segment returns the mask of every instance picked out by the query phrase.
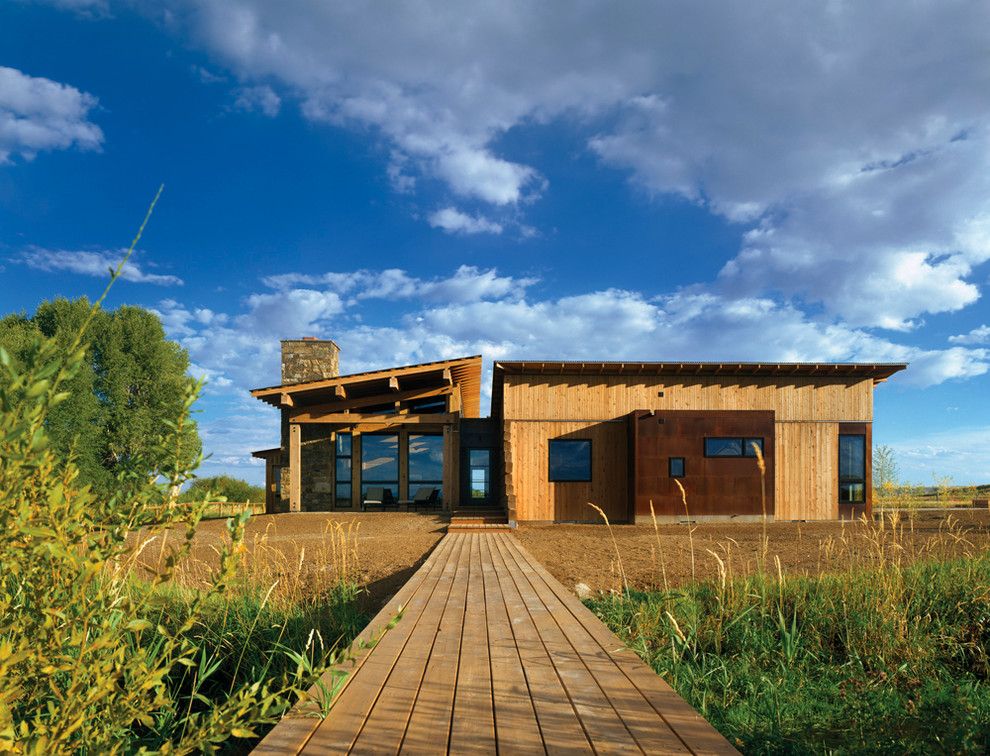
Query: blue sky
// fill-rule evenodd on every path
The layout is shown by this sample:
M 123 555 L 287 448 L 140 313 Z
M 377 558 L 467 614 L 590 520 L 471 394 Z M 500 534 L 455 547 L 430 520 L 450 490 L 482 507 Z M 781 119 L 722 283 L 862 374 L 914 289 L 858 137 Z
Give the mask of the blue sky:
M 110 299 L 153 308 L 210 382 L 199 406 L 209 474 L 222 471 L 261 481 L 248 452 L 278 443 L 276 412 L 247 396 L 247 388 L 278 382 L 278 338 L 314 335 L 337 340 L 346 372 L 480 352 L 492 358 L 906 361 L 912 368 L 877 390 L 874 441 L 895 447 L 904 479 L 930 483 L 933 471 L 962 483 L 990 481 L 990 307 L 990 60 L 985 43 L 990 7 L 981 2 L 831 4 L 499 3 L 467 13 L 448 3 L 388 4 L 166 0 L 162 2 L 65 0 L 0 5 L 0 313 L 32 309 L 45 297 L 95 295 L 161 181 L 167 188 L 131 268 Z

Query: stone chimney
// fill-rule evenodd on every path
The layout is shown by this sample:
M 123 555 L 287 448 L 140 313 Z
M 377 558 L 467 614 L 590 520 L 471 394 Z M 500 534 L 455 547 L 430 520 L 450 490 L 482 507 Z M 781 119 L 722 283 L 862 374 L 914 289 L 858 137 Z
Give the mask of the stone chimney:
M 333 378 L 339 376 L 339 346 L 331 340 L 318 339 L 314 337 L 305 337 L 301 339 L 287 339 L 281 341 L 281 381 L 283 385 Z

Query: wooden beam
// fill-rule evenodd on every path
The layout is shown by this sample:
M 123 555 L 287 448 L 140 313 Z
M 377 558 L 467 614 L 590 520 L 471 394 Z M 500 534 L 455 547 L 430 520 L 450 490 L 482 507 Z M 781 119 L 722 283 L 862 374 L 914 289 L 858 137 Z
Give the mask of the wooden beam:
M 388 378 L 388 386 L 390 390 L 395 391 L 399 391 L 400 388 L 398 379 L 395 375 Z
M 283 406 L 290 407 L 294 406 L 294 401 L 291 395 L 284 392 L 280 394 L 280 404 Z
M 415 399 L 428 398 L 450 394 L 453 390 L 448 386 L 438 388 L 422 389 L 414 389 L 394 394 L 359 397 L 343 401 L 301 406 L 297 407 L 294 414 L 304 413 L 311 415 L 322 413 L 336 413 L 359 409 L 363 407 L 399 401 L 407 401 Z
M 341 385 L 337 385 L 334 389 L 335 396 L 342 400 L 347 398 L 347 392 L 345 386 Z
M 442 377 L 443 381 L 449 386 L 453 386 L 453 380 L 450 368 L 445 368 L 443 372 Z
M 333 423 L 364 427 L 371 424 L 388 426 L 409 424 L 418 425 L 426 424 L 435 425 L 454 424 L 458 415 L 447 413 L 392 415 L 367 415 L 336 413 L 318 414 L 311 416 L 303 410 L 298 415 L 290 418 L 290 424 L 294 426 L 304 423 Z
M 289 454 L 290 476 L 289 507 L 290 512 L 301 512 L 301 426 L 297 424 L 290 424 L 289 433 Z

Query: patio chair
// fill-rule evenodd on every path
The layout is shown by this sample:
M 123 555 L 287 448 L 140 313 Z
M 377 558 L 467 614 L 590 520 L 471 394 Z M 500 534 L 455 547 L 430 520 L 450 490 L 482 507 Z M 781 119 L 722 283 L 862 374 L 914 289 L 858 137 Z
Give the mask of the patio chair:
M 369 487 L 365 495 L 362 500 L 362 510 L 367 511 L 373 507 L 377 507 L 383 510 L 391 508 L 397 508 L 397 502 L 392 493 L 391 489 L 383 487 Z
M 425 509 L 432 509 L 439 506 L 439 490 L 433 487 L 425 486 L 417 489 L 412 499 L 406 502 L 409 508 L 414 510 Z

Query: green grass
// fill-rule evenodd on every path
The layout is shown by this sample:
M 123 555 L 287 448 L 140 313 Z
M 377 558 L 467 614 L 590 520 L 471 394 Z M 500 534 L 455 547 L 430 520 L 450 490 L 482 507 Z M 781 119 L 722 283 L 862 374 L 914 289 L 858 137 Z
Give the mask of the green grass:
M 682 590 L 607 596 L 586 603 L 711 723 L 744 753 L 986 753 L 990 748 L 990 555 L 967 559 L 923 562 L 906 567 L 890 562 L 879 568 L 779 581 L 776 576 L 759 575 L 734 581 L 694 584 Z

